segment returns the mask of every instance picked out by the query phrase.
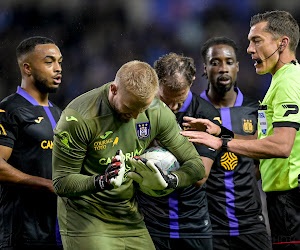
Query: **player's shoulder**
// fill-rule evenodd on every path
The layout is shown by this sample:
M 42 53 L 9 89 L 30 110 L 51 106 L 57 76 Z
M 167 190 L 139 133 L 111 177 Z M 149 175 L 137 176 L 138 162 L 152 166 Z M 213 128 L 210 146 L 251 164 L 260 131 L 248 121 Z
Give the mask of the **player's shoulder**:
M 108 107 L 108 99 L 105 95 L 104 90 L 105 92 L 105 85 L 102 86 L 91 90 L 77 97 L 70 102 L 67 106 L 65 110 L 70 110 L 68 109 L 74 110 L 85 118 L 90 118 L 103 115 L 102 113 L 111 113 L 110 109 Z M 106 103 L 105 101 L 106 98 Z
M 258 109 L 259 104 L 258 100 L 252 97 L 251 97 L 244 95 L 242 106 L 251 107 L 257 109 Z
M 4 110 L 7 112 L 13 112 L 17 110 L 22 107 L 24 107 L 30 105 L 31 105 L 28 101 L 18 94 L 16 93 L 14 93 L 4 98 L 0 103 L 0 109 Z M 3 110 L 2 112 L 4 112 Z
M 192 106 L 193 104 L 196 113 L 198 112 L 204 113 L 208 117 L 215 116 L 219 116 L 219 111 L 209 102 L 200 96 L 194 93 L 193 92 Z

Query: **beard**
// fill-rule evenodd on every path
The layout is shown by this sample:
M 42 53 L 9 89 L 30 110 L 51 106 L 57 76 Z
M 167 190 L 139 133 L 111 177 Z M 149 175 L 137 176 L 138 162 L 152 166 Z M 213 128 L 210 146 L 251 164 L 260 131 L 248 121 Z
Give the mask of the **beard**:
M 236 87 L 236 81 L 235 83 L 231 82 L 230 84 L 226 85 L 221 84 L 217 82 L 217 84 L 215 85 L 210 84 L 211 86 L 214 90 L 214 92 L 216 92 L 220 97 L 224 97 L 226 93 L 230 91 L 235 85 Z
M 125 115 L 121 113 L 116 110 L 115 111 L 115 117 L 123 123 L 127 123 L 131 120 L 133 119 L 131 118 L 127 118 L 124 116 Z
M 37 89 L 42 93 L 44 94 L 49 93 L 56 93 L 58 88 L 56 87 L 51 87 L 47 86 L 47 80 L 44 78 L 37 76 L 39 75 L 33 74 L 33 78 L 35 79 L 34 84 Z
M 123 123 L 127 123 L 133 118 L 129 118 L 125 117 L 125 115 L 119 111 L 115 104 L 113 103 L 112 107 L 115 112 L 114 116 L 120 121 Z
M 234 85 L 226 86 L 222 85 L 218 85 L 218 87 L 216 88 L 213 87 L 215 91 L 218 95 L 223 97 L 223 95 L 224 97 L 226 93 L 230 91 L 233 86 Z

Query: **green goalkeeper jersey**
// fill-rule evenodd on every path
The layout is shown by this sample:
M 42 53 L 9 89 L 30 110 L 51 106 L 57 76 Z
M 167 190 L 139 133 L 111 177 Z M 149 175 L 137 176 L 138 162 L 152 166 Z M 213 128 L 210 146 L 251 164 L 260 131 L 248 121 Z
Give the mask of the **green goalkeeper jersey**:
M 272 79 L 270 87 L 264 99 L 259 108 L 258 138 L 261 139 L 273 134 L 273 127 L 293 127 L 298 130 L 300 122 L 300 114 L 299 110 L 300 102 L 300 68 L 299 64 L 295 65 L 291 64 L 286 64 L 276 72 Z M 260 159 L 260 169 L 263 187 L 264 192 L 273 191 L 280 191 L 289 190 L 298 187 L 298 176 L 300 173 L 300 136 L 299 131 L 297 131 L 294 144 L 290 155 L 287 159 L 282 158 Z
M 155 98 L 148 109 L 139 115 L 137 119 L 133 119 L 127 123 L 120 122 L 108 101 L 109 83 L 101 87 L 88 92 L 73 100 L 63 112 L 55 130 L 53 153 L 53 184 L 58 196 L 58 217 L 61 234 L 73 236 L 109 235 L 122 236 L 138 235 L 144 233 L 146 229 L 144 224 L 142 215 L 139 213 L 135 195 L 136 190 L 132 180 L 128 178 L 127 174 L 131 169 L 128 159 L 143 152 L 154 138 L 158 139 L 166 148 L 174 154 L 182 165 L 176 173 L 179 179 L 178 187 L 187 186 L 202 178 L 204 174 L 204 167 L 200 157 L 192 144 L 184 137 L 179 134 L 180 129 L 176 122 L 176 118 L 169 108 L 161 101 Z M 125 157 L 126 169 L 122 185 L 118 188 L 111 190 L 97 192 L 94 183 L 94 177 L 99 174 L 104 174 L 107 167 L 118 149 L 122 150 Z

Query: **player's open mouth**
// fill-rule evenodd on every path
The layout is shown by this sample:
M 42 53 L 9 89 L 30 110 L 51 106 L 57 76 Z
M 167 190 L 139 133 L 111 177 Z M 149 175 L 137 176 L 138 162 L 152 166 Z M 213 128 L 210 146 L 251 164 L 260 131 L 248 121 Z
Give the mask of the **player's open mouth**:
M 231 82 L 231 78 L 228 76 L 223 76 L 218 78 L 218 82 L 225 85 L 225 84 L 229 84 Z
M 55 84 L 60 84 L 61 83 L 61 79 L 62 77 L 63 76 L 59 75 L 54 77 L 53 78 Z

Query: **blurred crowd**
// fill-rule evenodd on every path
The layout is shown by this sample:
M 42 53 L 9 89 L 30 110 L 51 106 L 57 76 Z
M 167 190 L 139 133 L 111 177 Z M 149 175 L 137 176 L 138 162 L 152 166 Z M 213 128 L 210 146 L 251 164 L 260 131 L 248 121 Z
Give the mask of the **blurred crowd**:
M 127 61 L 136 59 L 148 62 L 151 66 L 161 56 L 172 51 L 178 53 L 182 53 L 195 59 L 197 70 L 196 80 L 192 89 L 196 93 L 202 92 L 207 86 L 206 78 L 202 77 L 203 69 L 200 57 L 200 48 L 204 41 L 213 36 L 226 36 L 236 41 L 239 47 L 240 74 L 238 80 L 238 84 L 242 91 L 255 98 L 262 99 L 270 83 L 270 76 L 256 76 L 251 58 L 247 54 L 249 23 L 251 16 L 259 12 L 278 9 L 289 11 L 300 23 L 300 6 L 297 0 L 282 1 L 278 0 L 225 0 L 100 0 L 8 0 L 0 2 L 0 101 L 6 96 L 16 91 L 21 79 L 15 56 L 15 49 L 20 41 L 28 37 L 37 35 L 46 36 L 53 39 L 61 49 L 64 58 L 63 67 L 63 82 L 58 93 L 49 98 L 63 109 L 70 100 L 86 91 L 102 85 L 107 82 L 112 81 L 118 68 Z

